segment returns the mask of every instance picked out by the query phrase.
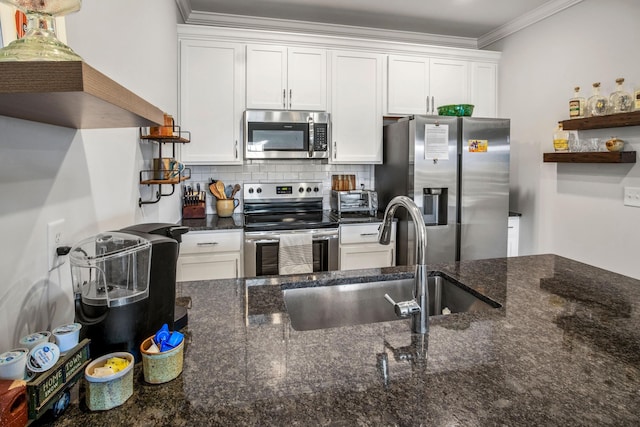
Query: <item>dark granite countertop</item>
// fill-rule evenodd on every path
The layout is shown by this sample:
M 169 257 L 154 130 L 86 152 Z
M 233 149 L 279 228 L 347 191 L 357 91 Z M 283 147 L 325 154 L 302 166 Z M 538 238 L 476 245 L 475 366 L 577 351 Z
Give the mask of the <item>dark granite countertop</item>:
M 177 225 L 189 226 L 190 231 L 201 231 L 243 229 L 244 225 L 244 218 L 243 214 L 237 213 L 232 215 L 232 217 L 220 217 L 215 214 L 208 214 L 204 219 L 182 219 Z
M 101 413 L 87 411 L 81 386 L 67 411 L 54 423 L 61 426 L 180 425 L 274 425 L 360 425 L 552 426 L 599 425 L 623 426 L 640 424 L 640 281 L 554 255 L 543 255 L 463 262 L 432 266 L 504 305 L 488 313 L 465 313 L 431 317 L 427 343 L 410 333 L 410 320 L 404 320 L 311 331 L 292 330 L 279 289 L 283 286 L 340 284 L 370 278 L 411 277 L 413 268 L 406 267 L 338 272 L 308 275 L 179 283 L 177 295 L 191 298 L 183 374 L 168 384 L 145 385 L 139 364 L 135 368 L 134 395 L 120 407 Z M 399 349 L 422 347 L 427 344 L 426 359 L 412 359 Z M 382 359 L 387 359 L 388 376 L 384 379 L 380 368 Z
M 240 213 L 236 213 L 232 217 L 226 218 L 219 217 L 215 214 L 208 214 L 205 218 L 199 219 L 183 219 L 177 223 L 179 225 L 188 226 L 191 231 L 208 231 L 223 230 L 242 229 L 244 226 L 244 216 Z M 378 213 L 378 215 L 373 217 L 362 215 L 345 214 L 343 218 L 335 220 L 340 224 L 352 224 L 363 223 L 380 222 L 383 218 L 383 213 Z

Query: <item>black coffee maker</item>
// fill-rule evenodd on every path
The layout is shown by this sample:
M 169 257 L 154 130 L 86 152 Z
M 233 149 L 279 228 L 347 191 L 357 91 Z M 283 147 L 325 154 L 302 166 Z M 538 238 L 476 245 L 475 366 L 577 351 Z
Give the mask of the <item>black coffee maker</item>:
M 176 267 L 181 237 L 189 229 L 173 224 L 149 223 L 135 225 L 113 232 L 105 232 L 84 240 L 71 249 L 70 257 L 74 289 L 76 322 L 82 325 L 81 338 L 91 338 L 90 352 L 93 357 L 116 351 L 125 351 L 133 354 L 136 360 L 140 360 L 139 344 L 154 333 L 165 323 L 174 330 L 176 282 Z

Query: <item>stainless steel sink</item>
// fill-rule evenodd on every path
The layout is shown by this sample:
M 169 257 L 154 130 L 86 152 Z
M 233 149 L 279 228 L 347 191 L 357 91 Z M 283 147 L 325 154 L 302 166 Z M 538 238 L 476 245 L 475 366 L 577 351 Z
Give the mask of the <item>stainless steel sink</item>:
M 397 301 L 405 301 L 413 298 L 414 278 L 406 279 L 326 286 L 314 286 L 283 290 L 285 304 L 293 329 L 301 331 L 371 323 L 398 320 L 392 305 L 384 299 L 384 295 L 388 294 Z M 434 276 L 428 277 L 429 307 L 429 316 L 442 315 L 444 308 L 453 313 L 476 311 L 489 311 L 502 306 L 498 303 L 474 291 L 440 272 L 436 272 Z

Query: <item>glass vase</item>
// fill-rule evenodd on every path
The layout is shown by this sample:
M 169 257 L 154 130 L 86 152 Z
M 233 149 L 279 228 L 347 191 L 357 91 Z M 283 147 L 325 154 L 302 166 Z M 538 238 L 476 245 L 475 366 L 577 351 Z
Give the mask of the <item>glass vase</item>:
M 27 29 L 25 35 L 0 50 L 0 61 L 82 61 L 81 57 L 56 37 L 55 22 L 56 17 L 65 15 L 79 10 L 81 6 L 81 0 L 0 0 L 0 3 L 4 3 L 14 7 L 23 12 L 27 18 Z

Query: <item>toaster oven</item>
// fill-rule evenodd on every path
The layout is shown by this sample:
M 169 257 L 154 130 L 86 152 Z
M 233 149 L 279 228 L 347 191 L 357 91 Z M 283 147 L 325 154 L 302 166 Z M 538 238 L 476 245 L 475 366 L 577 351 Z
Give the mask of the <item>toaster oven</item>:
M 332 190 L 331 193 L 330 202 L 332 211 L 338 214 L 347 213 L 359 213 L 371 216 L 377 216 L 378 204 L 377 192 L 370 190 L 360 190 L 342 191 Z

